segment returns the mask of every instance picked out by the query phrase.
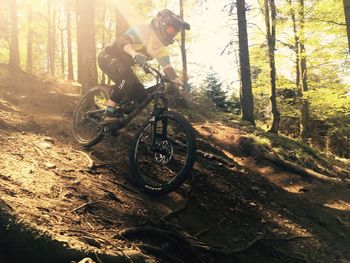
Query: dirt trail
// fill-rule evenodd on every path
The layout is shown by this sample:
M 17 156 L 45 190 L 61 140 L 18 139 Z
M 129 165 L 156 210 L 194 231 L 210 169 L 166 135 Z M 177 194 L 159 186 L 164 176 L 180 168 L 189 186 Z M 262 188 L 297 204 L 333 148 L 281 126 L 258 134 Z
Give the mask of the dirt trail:
M 139 122 L 134 122 L 116 138 L 109 137 L 92 149 L 84 150 L 74 143 L 71 133 L 71 120 L 74 108 L 78 100 L 78 88 L 70 84 L 45 81 L 18 73 L 11 79 L 2 79 L 0 86 L 0 144 L 2 151 L 0 158 L 0 201 L 6 204 L 10 212 L 19 223 L 79 251 L 83 250 L 92 257 L 103 258 L 103 262 L 109 262 L 105 255 L 114 255 L 114 259 L 138 262 L 337 262 L 350 262 L 350 192 L 347 187 L 331 185 L 313 180 L 309 180 L 284 170 L 267 162 L 258 162 L 240 151 L 238 141 L 245 133 L 233 124 L 209 123 L 193 124 L 198 133 L 198 148 L 200 153 L 194 168 L 194 182 L 188 182 L 177 191 L 163 197 L 151 197 L 139 191 L 130 180 L 127 162 L 128 148 Z M 0 249 L 0 260 L 11 258 L 11 262 L 20 262 L 20 256 Z M 184 234 L 189 239 L 169 238 L 169 232 L 166 238 L 157 229 Z M 63 262 L 57 255 L 55 260 L 42 257 L 41 262 Z M 136 237 L 132 235 L 124 229 L 134 229 L 137 233 Z

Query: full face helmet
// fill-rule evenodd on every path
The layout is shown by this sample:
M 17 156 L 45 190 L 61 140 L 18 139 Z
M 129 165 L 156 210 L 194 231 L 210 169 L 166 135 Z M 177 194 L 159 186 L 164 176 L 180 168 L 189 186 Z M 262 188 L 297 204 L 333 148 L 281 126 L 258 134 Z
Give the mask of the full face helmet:
M 151 20 L 150 28 L 151 26 L 151 28 L 163 45 L 167 46 L 174 42 L 174 38 L 181 29 L 185 29 L 188 30 L 190 29 L 190 25 L 184 21 L 177 15 L 175 14 L 171 11 L 167 9 L 166 9 L 159 11 L 155 17 Z

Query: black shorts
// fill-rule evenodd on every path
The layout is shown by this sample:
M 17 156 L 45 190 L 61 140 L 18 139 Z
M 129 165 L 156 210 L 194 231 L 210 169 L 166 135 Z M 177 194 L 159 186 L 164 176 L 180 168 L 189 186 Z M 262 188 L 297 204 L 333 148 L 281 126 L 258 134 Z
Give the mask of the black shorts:
M 115 82 L 115 86 L 113 89 L 110 99 L 118 103 L 127 96 L 129 98 L 131 98 L 137 101 L 141 101 L 145 96 L 145 90 L 143 85 L 136 76 L 131 68 L 131 65 L 126 65 L 126 63 L 117 57 L 109 55 L 104 50 L 99 53 L 98 58 L 98 62 L 99 66 L 103 72 Z

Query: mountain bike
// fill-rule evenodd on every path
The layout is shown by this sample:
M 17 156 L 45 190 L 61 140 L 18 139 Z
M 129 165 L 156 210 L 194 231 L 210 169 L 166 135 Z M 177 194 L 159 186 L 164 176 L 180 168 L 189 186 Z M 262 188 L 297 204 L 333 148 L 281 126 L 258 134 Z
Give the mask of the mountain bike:
M 161 73 L 150 65 L 146 64 L 143 68 L 147 74 L 152 74 L 156 80 L 156 84 L 146 89 L 146 95 L 145 99 L 138 103 L 129 98 L 122 101 L 117 109 L 115 124 L 106 126 L 100 123 L 105 113 L 106 105 L 112 89 L 110 86 L 101 85 L 91 89 L 84 94 L 77 106 L 74 114 L 73 129 L 73 133 L 76 140 L 81 146 L 90 147 L 100 142 L 106 134 L 118 134 L 119 130 L 125 127 L 144 109 L 153 102 L 153 109 L 150 115 L 136 133 L 130 149 L 129 158 L 129 169 L 136 182 L 148 193 L 156 195 L 166 194 L 178 188 L 189 176 L 196 158 L 196 144 L 194 130 L 188 121 L 181 114 L 168 110 L 168 99 L 166 95 L 167 85 L 170 81 Z

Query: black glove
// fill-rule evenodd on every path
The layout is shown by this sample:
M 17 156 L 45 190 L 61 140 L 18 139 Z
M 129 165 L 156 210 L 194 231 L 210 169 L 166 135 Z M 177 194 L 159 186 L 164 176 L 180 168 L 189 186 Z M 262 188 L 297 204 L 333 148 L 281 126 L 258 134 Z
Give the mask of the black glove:
M 139 65 L 142 66 L 144 65 L 147 59 L 146 58 L 143 54 L 137 53 L 139 54 L 136 54 L 134 58 L 134 62 Z

